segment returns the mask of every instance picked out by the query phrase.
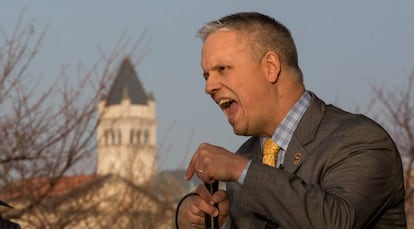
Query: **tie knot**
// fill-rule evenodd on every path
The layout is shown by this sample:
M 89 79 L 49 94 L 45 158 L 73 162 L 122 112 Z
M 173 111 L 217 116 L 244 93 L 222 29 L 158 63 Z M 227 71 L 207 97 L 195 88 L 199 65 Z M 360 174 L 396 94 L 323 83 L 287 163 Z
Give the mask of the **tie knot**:
M 271 138 L 269 138 L 265 140 L 263 147 L 263 154 L 262 163 L 268 165 L 272 167 L 275 167 L 275 160 L 276 162 L 278 152 L 280 148 Z
M 263 155 L 274 155 L 279 151 L 280 147 L 270 138 L 269 138 L 265 140 L 263 147 Z

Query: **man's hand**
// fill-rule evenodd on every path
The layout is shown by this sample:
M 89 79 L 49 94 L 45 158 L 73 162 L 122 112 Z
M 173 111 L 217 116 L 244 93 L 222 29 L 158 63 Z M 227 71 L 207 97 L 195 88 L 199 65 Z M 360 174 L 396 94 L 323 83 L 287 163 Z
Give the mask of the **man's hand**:
M 203 181 L 207 183 L 212 183 L 215 181 L 237 181 L 241 174 L 248 161 L 247 159 L 231 152 L 221 147 L 216 146 L 205 143 L 200 145 L 196 152 L 194 154 L 187 169 L 186 174 L 186 180 L 190 180 L 193 175 L 196 171 L 198 177 Z
M 229 214 L 229 200 L 228 196 L 226 192 L 222 190 L 217 191 L 214 195 L 211 195 L 207 189 L 204 184 L 200 184 L 195 191 L 198 195 L 192 196 L 185 200 L 179 210 L 179 221 L 180 228 L 204 228 L 205 220 L 205 214 L 208 214 L 214 217 L 217 216 L 219 217 L 219 223 L 220 227 L 224 224 Z M 216 203 L 218 203 L 218 209 L 213 206 Z

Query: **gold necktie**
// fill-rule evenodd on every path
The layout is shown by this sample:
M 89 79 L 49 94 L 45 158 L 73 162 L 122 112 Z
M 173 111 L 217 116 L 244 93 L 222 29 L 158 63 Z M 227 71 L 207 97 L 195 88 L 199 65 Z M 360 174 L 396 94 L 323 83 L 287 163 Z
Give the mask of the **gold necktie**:
M 278 151 L 279 153 L 280 147 L 270 138 L 269 138 L 265 140 L 263 147 L 263 154 L 262 163 L 270 166 L 275 167 L 275 162 L 277 157 Z

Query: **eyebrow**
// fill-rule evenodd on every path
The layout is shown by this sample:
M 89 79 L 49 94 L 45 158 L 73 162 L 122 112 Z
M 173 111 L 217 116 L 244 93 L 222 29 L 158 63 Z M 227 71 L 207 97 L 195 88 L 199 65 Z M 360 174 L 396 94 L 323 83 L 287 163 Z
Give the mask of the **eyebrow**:
M 210 71 L 217 71 L 219 68 L 224 67 L 230 67 L 230 65 L 228 64 L 218 64 L 214 66 L 209 69 L 208 70 L 203 72 L 203 75 L 208 76 Z

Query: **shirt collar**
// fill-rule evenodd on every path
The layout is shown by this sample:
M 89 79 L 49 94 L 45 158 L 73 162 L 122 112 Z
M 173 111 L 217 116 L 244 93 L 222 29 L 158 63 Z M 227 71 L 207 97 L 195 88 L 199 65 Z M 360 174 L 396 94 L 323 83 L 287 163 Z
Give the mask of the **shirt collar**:
M 279 145 L 281 149 L 286 150 L 289 144 L 295 130 L 300 120 L 310 104 L 311 98 L 309 91 L 305 91 L 301 97 L 290 110 L 288 113 L 279 125 L 274 132 L 272 136 L 272 140 Z M 263 143 L 266 137 L 261 137 L 261 143 Z

